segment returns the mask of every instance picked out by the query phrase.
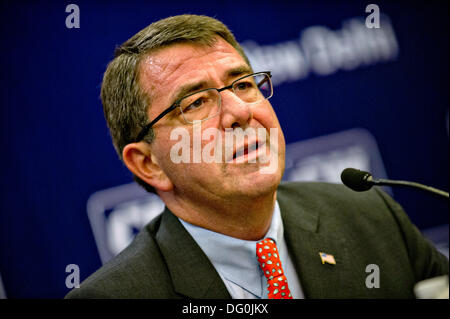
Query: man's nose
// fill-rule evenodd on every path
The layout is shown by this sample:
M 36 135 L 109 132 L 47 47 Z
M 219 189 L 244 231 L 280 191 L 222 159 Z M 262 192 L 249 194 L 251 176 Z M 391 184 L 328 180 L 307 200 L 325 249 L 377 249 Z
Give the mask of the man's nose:
M 220 93 L 222 94 L 221 98 L 222 101 L 221 106 L 222 117 L 221 115 L 222 127 L 227 128 L 246 127 L 247 125 L 253 117 L 252 111 L 248 104 L 241 100 L 233 91 L 228 90 Z

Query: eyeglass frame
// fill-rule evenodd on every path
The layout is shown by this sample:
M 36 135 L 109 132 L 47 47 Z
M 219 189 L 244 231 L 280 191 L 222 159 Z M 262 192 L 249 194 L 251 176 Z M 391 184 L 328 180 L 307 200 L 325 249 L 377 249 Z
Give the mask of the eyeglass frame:
M 152 127 L 155 124 L 166 115 L 180 106 L 180 102 L 184 99 L 195 94 L 205 91 L 210 90 L 217 90 L 219 93 L 225 90 L 229 89 L 233 89 L 234 84 L 244 78 L 251 76 L 254 76 L 260 74 L 265 74 L 268 76 L 272 90 L 272 94 L 268 97 L 263 99 L 265 100 L 270 98 L 273 94 L 273 85 L 271 81 L 272 76 L 271 71 L 262 71 L 260 72 L 252 73 L 241 77 L 235 80 L 229 85 L 219 89 L 217 88 L 209 88 L 192 93 L 185 96 L 179 99 L 161 113 L 152 121 L 144 126 L 140 132 L 135 140 L 135 144 L 139 142 L 148 134 L 148 132 Z M 218 112 L 216 115 L 203 119 L 202 121 L 209 119 L 213 117 L 217 116 Z M 188 120 L 184 119 L 186 122 Z M 192 123 L 187 123 L 190 124 Z

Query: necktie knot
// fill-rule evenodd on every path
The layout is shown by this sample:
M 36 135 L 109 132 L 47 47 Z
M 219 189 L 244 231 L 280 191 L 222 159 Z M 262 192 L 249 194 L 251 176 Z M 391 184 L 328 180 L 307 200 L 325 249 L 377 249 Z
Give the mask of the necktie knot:
M 268 295 L 269 299 L 292 299 L 285 274 L 284 273 L 276 244 L 272 239 L 266 238 L 256 244 L 256 255 L 261 268 L 267 280 L 268 286 Z

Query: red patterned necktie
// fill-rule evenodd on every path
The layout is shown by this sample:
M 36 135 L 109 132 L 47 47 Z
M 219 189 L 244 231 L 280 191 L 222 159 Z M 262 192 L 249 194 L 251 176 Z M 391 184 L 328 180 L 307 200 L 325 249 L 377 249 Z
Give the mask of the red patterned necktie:
M 277 248 L 275 243 L 271 238 L 266 238 L 256 244 L 256 255 L 261 268 L 267 280 L 268 286 L 268 299 L 292 299 L 292 297 L 288 285 L 286 276 L 284 274 Z

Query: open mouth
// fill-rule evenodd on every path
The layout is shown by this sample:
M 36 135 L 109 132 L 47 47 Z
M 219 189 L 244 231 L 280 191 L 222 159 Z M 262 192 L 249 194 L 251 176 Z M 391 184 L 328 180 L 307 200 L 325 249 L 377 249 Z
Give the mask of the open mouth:
M 265 144 L 258 141 L 254 141 L 256 142 L 250 144 L 246 144 L 238 149 L 233 153 L 232 161 L 234 161 L 239 158 L 242 157 L 243 159 L 248 158 L 249 155 L 255 153 L 256 155 L 258 150 L 263 144 Z

